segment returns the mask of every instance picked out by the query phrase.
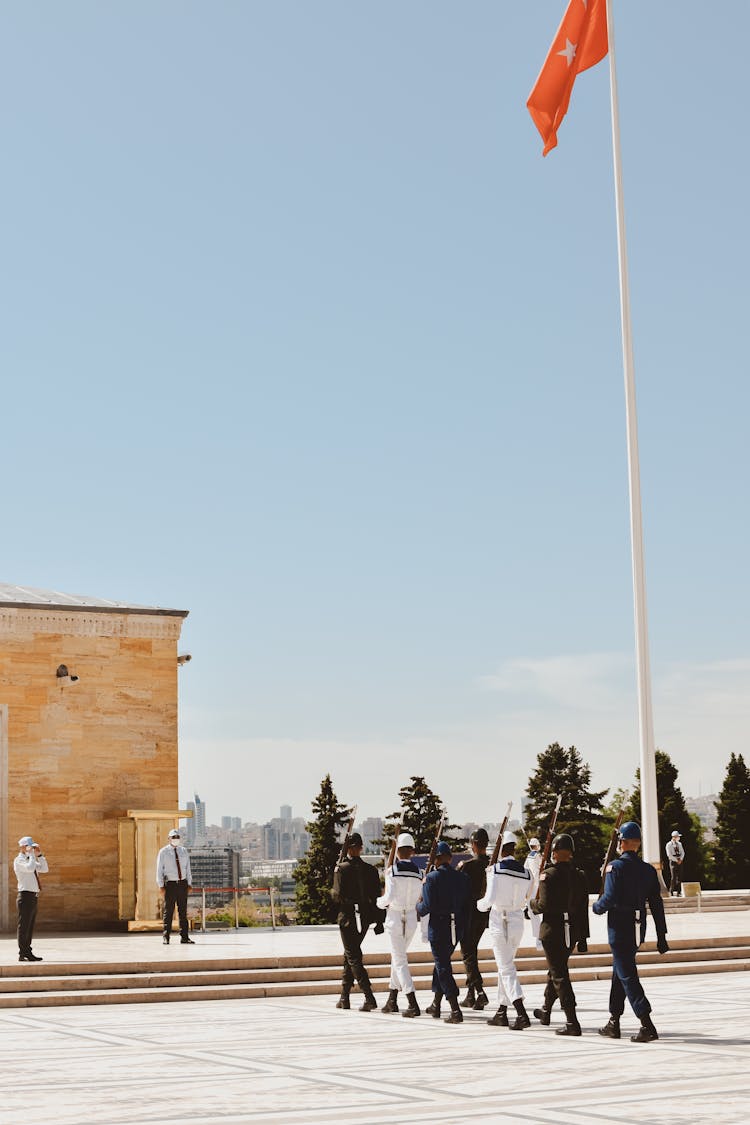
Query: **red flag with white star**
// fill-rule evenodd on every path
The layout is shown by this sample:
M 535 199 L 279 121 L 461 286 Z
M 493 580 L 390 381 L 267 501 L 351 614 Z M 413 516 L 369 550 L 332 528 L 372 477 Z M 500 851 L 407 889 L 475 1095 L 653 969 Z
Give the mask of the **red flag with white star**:
M 576 75 L 595 65 L 606 56 L 608 48 L 606 0 L 570 0 L 569 4 L 549 52 L 527 102 L 527 107 L 544 141 L 543 156 L 557 145 L 557 132 L 567 111 Z

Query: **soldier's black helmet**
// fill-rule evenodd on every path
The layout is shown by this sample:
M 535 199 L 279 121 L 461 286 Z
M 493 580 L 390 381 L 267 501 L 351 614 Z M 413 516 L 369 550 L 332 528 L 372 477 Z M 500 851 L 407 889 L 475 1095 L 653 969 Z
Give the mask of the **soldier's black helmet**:
M 551 847 L 552 851 L 566 850 L 573 853 L 575 849 L 572 837 L 566 833 L 561 833 L 554 837 Z
M 359 847 L 363 846 L 363 839 L 360 833 L 354 832 L 349 836 L 347 847 Z
M 483 828 L 477 828 L 471 835 L 471 841 L 483 847 L 487 846 L 489 842 L 488 832 Z

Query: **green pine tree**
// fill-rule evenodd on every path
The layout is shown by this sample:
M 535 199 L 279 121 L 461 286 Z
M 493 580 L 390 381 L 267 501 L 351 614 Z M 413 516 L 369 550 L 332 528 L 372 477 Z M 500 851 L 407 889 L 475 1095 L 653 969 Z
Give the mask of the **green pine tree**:
M 440 817 L 446 815 L 440 839 L 449 841 L 454 851 L 464 848 L 468 839 L 453 834 L 461 826 L 448 823 L 447 812 L 440 797 L 427 784 L 424 777 L 411 776 L 410 784 L 399 789 L 402 808 L 388 815 L 383 827 L 383 838 L 378 842 L 388 849 L 399 824 L 401 832 L 410 832 L 414 838 L 417 853 L 429 853 Z
M 705 884 L 709 866 L 708 848 L 704 842 L 702 827 L 698 817 L 687 810 L 681 789 L 677 786 L 678 770 L 667 753 L 657 749 L 655 753 L 657 800 L 661 860 L 663 865 L 665 881 L 669 883 L 669 868 L 665 850 L 674 830 L 680 832 L 685 854 L 682 870 L 682 880 L 695 880 Z M 640 768 L 636 772 L 636 783 L 631 800 L 633 819 L 642 825 Z
M 741 754 L 737 756 L 733 753 L 727 766 L 725 779 L 717 804 L 716 845 L 714 849 L 714 885 L 723 889 L 750 888 L 750 773 Z
M 599 890 L 601 869 L 608 835 L 603 815 L 603 799 L 607 791 L 590 791 L 591 771 L 574 746 L 565 749 L 558 743 L 553 743 L 537 756 L 537 769 L 529 780 L 526 791 L 525 828 L 527 836 L 537 835 L 544 846 L 550 820 L 558 795 L 562 793 L 562 801 L 555 832 L 569 832 L 575 841 L 575 864 L 585 872 L 590 891 Z
M 309 850 L 295 868 L 297 916 L 300 924 L 312 925 L 334 923 L 338 910 L 331 897 L 334 869 L 340 853 L 342 834 L 341 829 L 346 825 L 352 810 L 339 803 L 333 789 L 329 773 L 322 780 L 319 794 L 311 804 L 315 819 L 305 825 L 311 837 Z

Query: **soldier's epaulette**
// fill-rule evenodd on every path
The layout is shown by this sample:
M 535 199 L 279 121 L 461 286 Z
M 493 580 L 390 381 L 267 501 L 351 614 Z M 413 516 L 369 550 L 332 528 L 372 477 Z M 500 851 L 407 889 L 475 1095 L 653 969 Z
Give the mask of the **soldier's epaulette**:
M 547 873 L 546 872 L 542 872 L 539 878 L 540 882 L 545 880 L 546 878 Z

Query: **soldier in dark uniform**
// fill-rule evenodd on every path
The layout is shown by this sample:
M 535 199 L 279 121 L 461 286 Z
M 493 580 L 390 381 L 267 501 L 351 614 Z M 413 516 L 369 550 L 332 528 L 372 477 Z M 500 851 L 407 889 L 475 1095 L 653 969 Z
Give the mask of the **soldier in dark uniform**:
M 573 948 L 577 943 L 579 952 L 586 952 L 589 933 L 587 888 L 584 874 L 573 863 L 574 844 L 571 835 L 564 833 L 556 836 L 552 843 L 552 865 L 541 872 L 537 897 L 531 900 L 530 906 L 534 913 L 542 915 L 540 937 L 548 965 L 548 976 L 542 1008 L 534 1010 L 534 1015 L 543 1025 L 549 1025 L 554 1000 L 558 998 L 566 1018 L 566 1024 L 555 1032 L 559 1035 L 580 1036 L 582 1032 L 576 1013 L 576 1002 L 569 975 L 568 962 Z
M 428 935 L 435 964 L 433 973 L 432 988 L 435 999 L 427 1011 L 435 1018 L 439 1018 L 441 1000 L 443 996 L 449 1001 L 451 1012 L 444 1022 L 451 1023 L 463 1023 L 463 1016 L 458 1001 L 458 988 L 452 973 L 451 958 L 457 944 L 464 936 L 470 887 L 467 877 L 451 866 L 451 849 L 447 843 L 441 841 L 436 848 L 435 867 L 427 876 L 423 886 L 422 897 L 416 905 L 419 918 L 429 916 Z
M 368 1012 L 377 1008 L 368 973 L 363 964 L 361 946 L 369 925 L 375 922 L 375 933 L 382 933 L 384 913 L 375 903 L 380 894 L 380 879 L 376 869 L 361 859 L 363 842 L 360 834 L 355 832 L 349 838 L 346 858 L 338 864 L 334 876 L 333 897 L 339 908 L 337 920 L 344 949 L 341 995 L 336 1007 L 350 1009 L 349 995 L 355 979 L 359 985 L 365 999 L 359 1010 Z
M 620 1039 L 620 1018 L 623 1012 L 626 996 L 642 1027 L 630 1040 L 640 1043 L 655 1041 L 659 1037 L 650 1015 L 651 1007 L 639 979 L 636 963 L 637 949 L 645 935 L 647 902 L 656 926 L 658 951 L 662 954 L 668 952 L 666 919 L 656 870 L 638 855 L 641 842 L 641 829 L 637 823 L 631 821 L 622 825 L 619 832 L 619 856 L 607 866 L 603 893 L 593 907 L 595 914 L 607 913 L 608 939 L 614 960 L 609 1004 L 610 1020 L 599 1032 L 602 1036 Z
M 461 953 L 466 973 L 467 995 L 461 1003 L 461 1007 L 482 1010 L 488 1003 L 488 998 L 483 988 L 483 981 L 478 964 L 478 945 L 488 925 L 488 913 L 479 911 L 475 904 L 486 894 L 486 871 L 489 861 L 486 851 L 489 841 L 488 834 L 484 828 L 478 828 L 471 836 L 472 859 L 464 861 L 458 865 L 457 870 L 463 872 L 468 878 L 470 886 L 467 921 L 464 936 L 461 942 Z

